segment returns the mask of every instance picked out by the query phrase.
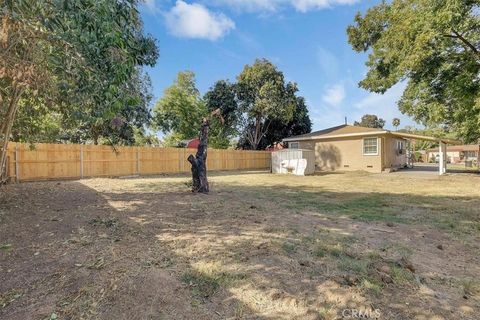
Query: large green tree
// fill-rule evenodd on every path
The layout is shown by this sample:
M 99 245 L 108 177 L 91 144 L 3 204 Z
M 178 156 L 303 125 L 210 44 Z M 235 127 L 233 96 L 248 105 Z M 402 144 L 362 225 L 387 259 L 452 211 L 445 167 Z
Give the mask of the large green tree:
M 210 120 L 209 144 L 214 148 L 224 149 L 229 147 L 233 138 L 239 133 L 237 128 L 239 116 L 239 110 L 236 95 L 236 85 L 224 80 L 219 80 L 214 84 L 204 96 L 207 111 L 212 112 L 219 109 L 222 119 L 215 117 Z
M 365 14 L 357 14 L 354 25 L 347 28 L 349 42 L 356 51 L 369 53 L 367 64 L 369 69 L 365 78 L 360 83 L 361 87 L 374 92 L 383 93 L 398 82 L 405 81 L 407 86 L 399 103 L 400 110 L 426 125 L 445 125 L 469 142 L 480 139 L 480 83 L 479 79 L 480 65 L 480 8 L 478 0 L 393 0 L 384 1 L 368 10 Z
M 267 147 L 271 147 L 278 143 L 281 143 L 284 138 L 303 134 L 310 133 L 312 128 L 312 123 L 308 113 L 308 109 L 306 105 L 304 97 L 296 97 L 296 107 L 292 119 L 287 122 L 277 118 L 271 119 L 271 121 L 268 129 L 258 148 L 259 149 L 266 149 Z M 238 144 L 241 149 L 251 149 L 249 142 L 245 137 L 241 137 Z
M 154 39 L 144 35 L 136 0 L 94 0 L 72 1 L 0 0 L 0 138 L 2 142 L 0 157 L 0 169 L 5 165 L 6 149 L 18 109 L 27 102 L 34 104 L 41 104 L 66 116 L 65 122 L 72 122 L 81 119 L 86 123 L 93 137 L 98 132 L 102 132 L 105 121 L 116 119 L 125 105 L 131 106 L 139 103 L 140 98 L 126 89 L 134 76 L 136 68 L 143 65 L 154 65 L 158 52 Z
M 358 126 L 370 128 L 383 128 L 385 124 L 385 120 L 381 118 L 380 118 L 376 115 L 370 114 L 366 114 L 362 116 L 360 121 L 355 121 L 353 125 Z
M 286 83 L 282 72 L 278 70 L 276 66 L 267 60 L 266 59 L 256 60 L 254 64 L 245 66 L 243 70 L 237 78 L 237 94 L 240 110 L 243 113 L 240 119 L 241 133 L 241 139 L 244 139 L 252 149 L 260 149 L 263 140 L 273 120 L 277 120 L 288 122 L 292 119 L 296 106 L 296 98 L 295 94 L 297 90 L 296 84 L 290 82 Z
M 85 112 L 81 112 L 73 115 L 67 129 L 63 135 L 63 139 L 78 143 L 89 142 L 117 145 L 133 145 L 137 143 L 135 137 L 145 131 L 145 126 L 149 125 L 151 119 L 150 104 L 153 97 L 151 93 L 151 85 L 149 76 L 137 68 L 134 71 L 130 80 L 122 86 L 123 90 L 118 94 L 123 96 L 122 103 L 115 107 L 115 113 L 110 116 L 99 116 L 97 108 L 93 108 Z M 64 121 L 66 126 L 68 121 Z
M 165 90 L 162 98 L 158 100 L 153 110 L 153 121 L 154 127 L 169 135 L 166 139 L 167 145 L 176 145 L 182 140 L 191 139 L 197 137 L 202 119 L 207 113 L 204 101 L 202 99 L 199 91 L 196 87 L 195 76 L 193 72 L 190 71 L 178 72 L 177 78 L 172 85 Z
M 150 80 L 147 74 L 142 74 L 140 69 L 136 71 L 129 83 L 125 85 L 124 93 L 131 96 L 134 100 L 130 103 L 125 103 L 117 110 L 114 118 L 106 118 L 99 122 L 90 123 L 92 110 L 84 111 L 74 110 L 74 112 L 62 113 L 55 108 L 50 108 L 41 101 L 23 99 L 22 104 L 18 111 L 12 130 L 12 140 L 19 142 L 64 142 L 125 145 L 137 144 L 143 140 L 142 134 L 148 135 L 146 128 L 151 118 L 149 107 L 152 98 Z
M 62 119 L 63 115 L 57 111 L 50 108 L 45 104 L 38 101 L 32 101 L 28 99 L 22 99 L 12 129 L 11 136 L 13 141 L 20 142 L 27 142 L 31 143 L 40 142 L 49 143 L 60 142 L 64 136 L 64 128 L 62 125 Z

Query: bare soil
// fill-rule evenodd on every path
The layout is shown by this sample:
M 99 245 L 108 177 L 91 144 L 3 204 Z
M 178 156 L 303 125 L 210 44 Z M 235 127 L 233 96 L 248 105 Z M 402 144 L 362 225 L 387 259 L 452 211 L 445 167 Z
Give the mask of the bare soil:
M 190 193 L 188 176 L 168 176 L 122 179 L 90 179 L 78 181 L 30 183 L 4 186 L 0 191 L 0 319 L 348 319 L 359 312 L 373 319 L 480 319 L 480 176 L 464 174 L 449 176 L 351 173 L 342 173 L 300 177 L 253 172 L 232 172 L 210 174 L 211 192 L 207 195 Z

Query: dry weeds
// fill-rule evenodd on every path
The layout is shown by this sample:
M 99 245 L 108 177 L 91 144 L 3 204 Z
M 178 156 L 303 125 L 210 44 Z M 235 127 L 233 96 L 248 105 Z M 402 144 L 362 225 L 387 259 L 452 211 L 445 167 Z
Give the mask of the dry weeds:
M 236 172 L 211 174 L 211 191 L 209 195 L 190 194 L 186 175 L 130 179 L 95 179 L 78 181 L 34 183 L 6 186 L 0 197 L 0 318 L 5 319 L 48 319 L 54 315 L 61 319 L 332 319 L 341 318 L 343 310 L 381 311 L 381 319 L 477 319 L 480 312 L 479 276 L 480 177 L 472 175 L 435 176 L 353 173 L 298 177 L 254 173 Z

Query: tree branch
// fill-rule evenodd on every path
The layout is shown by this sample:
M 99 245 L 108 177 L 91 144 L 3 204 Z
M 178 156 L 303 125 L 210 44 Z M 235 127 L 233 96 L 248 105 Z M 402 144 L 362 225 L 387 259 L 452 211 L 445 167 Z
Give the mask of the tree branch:
M 261 132 L 259 140 L 261 140 L 266 134 L 268 130 L 271 123 L 271 120 L 266 120 L 263 127 L 264 127 L 264 130 L 262 131 Z
M 452 31 L 454 35 L 449 34 L 443 36 L 447 37 L 460 40 L 464 45 L 468 48 L 476 55 L 480 58 L 480 51 L 470 42 L 458 32 L 456 30 L 452 29 Z

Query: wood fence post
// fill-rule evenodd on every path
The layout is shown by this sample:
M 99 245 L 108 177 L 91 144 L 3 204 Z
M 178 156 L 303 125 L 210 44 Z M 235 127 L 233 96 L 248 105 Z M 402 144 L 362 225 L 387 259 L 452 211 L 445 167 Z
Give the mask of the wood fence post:
M 18 146 L 15 146 L 15 175 L 16 183 L 19 183 L 20 179 L 19 161 L 19 159 Z
M 180 172 L 184 172 L 185 170 L 185 162 L 186 150 L 188 149 L 184 148 L 182 150 L 182 156 L 180 160 Z
M 142 147 L 137 147 L 136 158 L 137 156 L 137 162 L 136 160 L 137 164 L 136 168 L 137 172 L 137 175 L 140 175 L 140 148 Z
M 266 158 L 269 163 L 270 173 L 274 172 L 273 171 L 272 164 L 272 152 L 268 152 L 266 155 Z
M 80 145 L 80 178 L 83 179 L 84 177 L 84 160 L 83 149 L 83 145 Z

